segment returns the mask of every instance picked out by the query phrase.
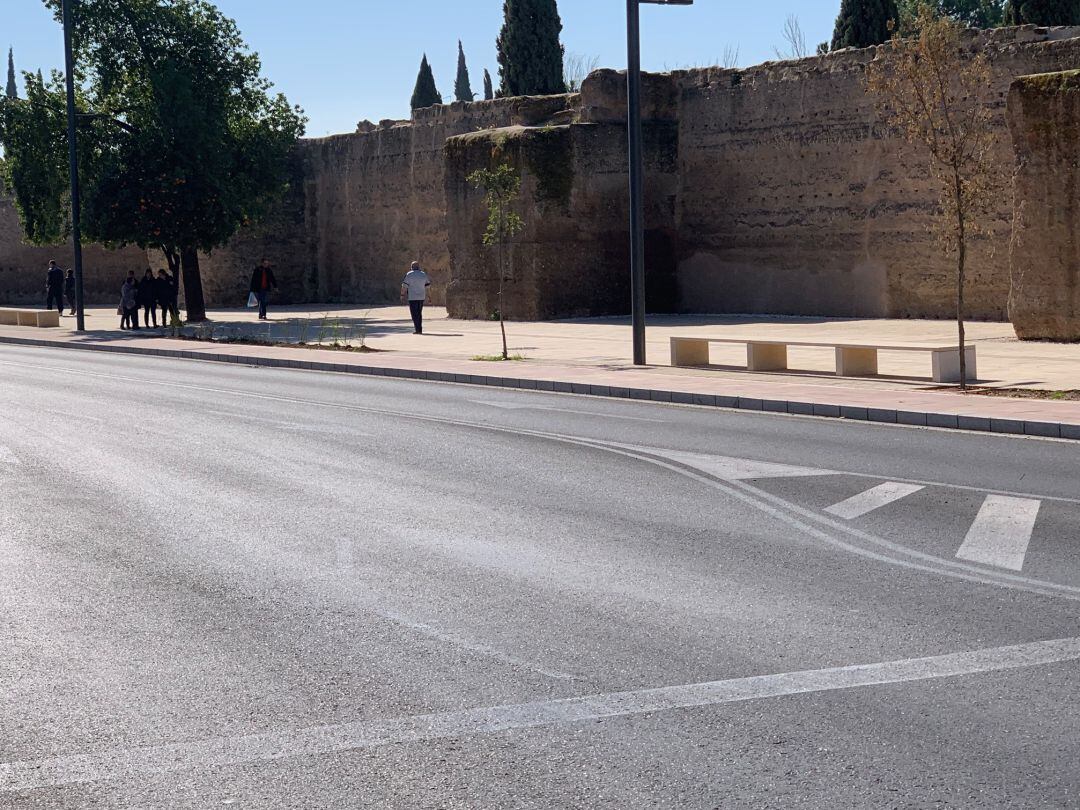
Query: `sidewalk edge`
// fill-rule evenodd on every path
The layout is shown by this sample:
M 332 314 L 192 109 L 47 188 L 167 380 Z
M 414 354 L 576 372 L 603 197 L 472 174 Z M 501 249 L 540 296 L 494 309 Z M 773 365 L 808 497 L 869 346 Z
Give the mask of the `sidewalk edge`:
M 252 366 L 342 373 L 550 392 L 635 400 L 652 401 L 750 411 L 844 419 L 874 423 L 938 428 L 1080 441 L 1080 424 L 1005 419 L 916 411 L 880 409 L 856 406 L 693 393 L 655 389 L 622 388 L 575 382 L 536 380 L 323 362 L 238 355 L 219 354 L 107 344 L 64 344 L 42 339 L 0 336 L 0 344 L 92 351 L 227 363 L 238 363 Z

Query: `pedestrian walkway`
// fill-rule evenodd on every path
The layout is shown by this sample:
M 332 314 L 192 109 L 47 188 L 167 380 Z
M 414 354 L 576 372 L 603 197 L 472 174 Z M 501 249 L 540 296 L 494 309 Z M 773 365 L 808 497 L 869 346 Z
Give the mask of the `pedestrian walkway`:
M 68 317 L 59 331 L 0 327 L 0 340 L 152 354 L 173 354 L 189 358 L 505 386 L 791 413 L 1080 439 L 1080 402 L 965 395 L 927 385 L 919 359 L 882 356 L 882 376 L 871 378 L 835 378 L 830 351 L 808 350 L 798 363 L 810 372 L 754 373 L 740 370 L 671 368 L 668 363 L 667 338 L 674 334 L 750 334 L 759 339 L 812 337 L 827 340 L 859 339 L 886 342 L 949 339 L 954 325 L 946 322 L 689 316 L 664 316 L 650 319 L 649 347 L 651 366 L 642 368 L 630 364 L 630 332 L 625 318 L 507 324 L 512 351 L 528 358 L 519 362 L 480 362 L 474 356 L 497 354 L 501 348 L 497 323 L 449 320 L 442 309 L 432 308 L 425 334 L 414 336 L 406 307 L 341 308 L 295 307 L 272 310 L 270 322 L 257 322 L 253 311 L 213 311 L 202 333 L 221 339 L 269 340 L 286 343 L 363 343 L 374 352 L 348 352 L 283 345 L 255 345 L 177 340 L 149 329 L 136 333 L 118 331 L 115 314 L 102 308 L 88 312 L 86 334 L 75 334 Z M 1058 390 L 1076 388 L 1080 375 L 1080 346 L 1017 342 L 1007 324 L 973 323 L 968 336 L 978 347 L 981 385 Z M 713 363 L 742 362 L 738 346 L 731 358 L 714 354 Z

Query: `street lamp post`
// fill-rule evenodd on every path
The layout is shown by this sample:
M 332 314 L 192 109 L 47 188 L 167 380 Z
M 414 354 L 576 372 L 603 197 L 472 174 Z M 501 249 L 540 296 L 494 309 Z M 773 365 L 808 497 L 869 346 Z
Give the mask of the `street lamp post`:
M 640 3 L 666 5 L 692 5 L 695 0 L 627 0 L 628 68 L 628 127 L 630 194 L 630 239 L 633 364 L 646 365 L 645 316 L 644 212 L 643 208 L 644 186 L 644 171 L 642 151 L 640 42 Z
M 74 0 L 62 0 L 62 11 L 64 35 L 69 153 L 71 188 L 71 209 L 74 256 L 76 306 L 77 319 L 76 324 L 77 332 L 85 331 L 84 297 L 81 236 L 81 214 L 76 126 L 75 87 L 74 82 L 74 62 L 72 44 L 72 22 L 71 7 Z

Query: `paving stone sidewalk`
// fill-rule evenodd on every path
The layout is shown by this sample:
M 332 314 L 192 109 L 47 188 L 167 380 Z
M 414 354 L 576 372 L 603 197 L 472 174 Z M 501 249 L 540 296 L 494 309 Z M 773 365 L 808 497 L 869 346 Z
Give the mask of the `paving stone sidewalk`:
M 412 336 L 407 311 L 396 306 L 364 309 L 292 308 L 274 313 L 270 324 L 258 323 L 248 312 L 212 312 L 216 334 L 255 337 L 268 331 L 274 340 L 288 340 L 303 329 L 309 342 L 334 319 L 351 324 L 353 343 L 362 327 L 367 345 L 380 351 L 363 353 L 280 345 L 272 346 L 176 340 L 147 329 L 137 333 L 117 331 L 112 313 L 100 309 L 88 312 L 88 333 L 76 335 L 68 318 L 60 329 L 0 327 L 0 341 L 261 365 L 454 382 L 908 424 L 1080 439 L 1080 402 L 964 395 L 935 387 L 915 375 L 927 374 L 916 361 L 897 360 L 882 369 L 896 378 L 842 379 L 828 375 L 830 354 L 810 351 L 798 360 L 809 372 L 760 374 L 731 370 L 673 368 L 666 364 L 668 335 L 716 334 L 825 339 L 900 340 L 948 340 L 950 324 L 921 321 L 870 321 L 686 316 L 651 319 L 649 350 L 656 365 L 640 369 L 628 363 L 629 330 L 623 319 L 510 324 L 511 343 L 529 359 L 512 363 L 472 361 L 473 355 L 498 353 L 497 323 L 449 321 L 442 310 L 433 310 L 424 336 Z M 1080 377 L 1080 346 L 1021 343 L 1007 336 L 1008 324 L 973 324 L 973 337 L 979 348 L 979 372 L 998 385 L 1075 388 L 1067 383 Z M 713 356 L 714 363 L 738 363 L 738 352 L 731 359 Z

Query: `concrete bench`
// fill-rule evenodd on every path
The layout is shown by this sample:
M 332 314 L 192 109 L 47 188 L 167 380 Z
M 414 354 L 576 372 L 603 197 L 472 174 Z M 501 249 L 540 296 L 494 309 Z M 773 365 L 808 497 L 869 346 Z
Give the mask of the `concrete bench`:
M 709 366 L 709 347 L 710 343 L 746 344 L 747 369 L 751 371 L 779 371 L 788 369 L 788 347 L 832 348 L 835 352 L 835 375 L 851 377 L 876 375 L 878 371 L 878 351 L 917 352 L 930 352 L 932 363 L 932 380 L 941 383 L 960 382 L 960 353 L 958 345 L 904 344 L 861 344 L 838 342 L 787 340 L 760 340 L 740 338 L 703 338 L 671 337 L 670 342 L 672 367 Z M 977 379 L 976 356 L 975 345 L 964 346 L 968 381 Z
M 60 327 L 60 314 L 54 310 L 30 310 L 0 309 L 0 325 L 11 325 L 37 327 Z

